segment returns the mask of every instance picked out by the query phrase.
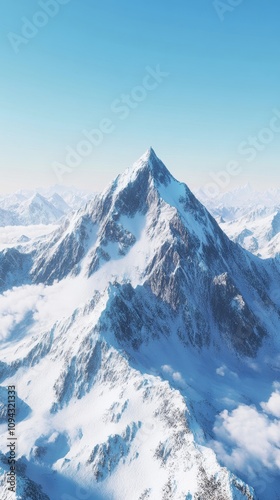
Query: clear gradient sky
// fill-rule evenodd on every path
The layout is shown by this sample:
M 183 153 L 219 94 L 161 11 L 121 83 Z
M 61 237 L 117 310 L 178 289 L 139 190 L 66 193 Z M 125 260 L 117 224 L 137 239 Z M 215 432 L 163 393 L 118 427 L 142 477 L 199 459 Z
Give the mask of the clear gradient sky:
M 128 0 L 50 0 L 53 10 L 42 15 L 43 7 L 49 0 L 11 0 L 1 3 L 0 83 L 1 87 L 0 194 L 23 188 L 55 184 L 58 180 L 52 167 L 55 161 L 65 165 L 66 147 L 75 148 L 84 137 L 83 130 L 99 129 L 101 120 L 110 120 L 110 133 L 103 134 L 104 138 L 79 165 L 64 175 L 63 183 L 96 191 L 102 189 L 110 180 L 152 146 L 174 175 L 192 188 L 211 182 L 210 172 L 224 171 L 229 161 L 236 160 L 243 171 L 232 178 L 229 188 L 251 181 L 258 186 L 280 187 L 279 155 L 280 151 L 280 28 L 280 0 L 227 0 L 215 3 L 211 0 L 159 0 L 135 2 Z M 155 86 L 150 78 L 146 95 L 139 90 L 147 73 L 147 67 L 153 70 L 158 66 L 167 75 Z M 248 138 L 259 135 L 262 139 L 248 152 Z M 126 111 L 116 111 L 127 94 L 131 99 Z M 273 131 L 271 125 L 275 107 L 279 112 L 279 121 L 273 120 Z M 27 26 L 27 19 L 36 27 Z M 137 103 L 132 96 L 139 98 Z

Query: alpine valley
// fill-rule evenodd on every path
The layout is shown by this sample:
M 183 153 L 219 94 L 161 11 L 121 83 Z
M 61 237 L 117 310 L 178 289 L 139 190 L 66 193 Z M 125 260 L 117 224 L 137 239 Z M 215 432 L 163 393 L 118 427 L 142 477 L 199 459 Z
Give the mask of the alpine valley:
M 134 165 L 118 176 L 110 186 L 75 212 L 66 207 L 63 197 L 44 198 L 40 195 L 18 201 L 12 219 L 6 203 L 1 209 L 9 225 L 35 223 L 32 214 L 42 223 L 56 223 L 34 235 L 25 233 L 0 249 L 0 337 L 1 341 L 0 380 L 0 480 L 1 498 L 8 500 L 197 500 L 280 500 L 280 336 L 280 266 L 278 257 L 260 258 L 230 239 L 186 185 L 176 180 L 150 148 Z M 15 386 L 17 394 L 16 433 L 17 476 L 16 495 L 10 489 L 7 413 L 7 386 Z M 41 206 L 44 211 L 44 219 L 37 218 Z M 274 212 L 267 216 L 275 221 Z

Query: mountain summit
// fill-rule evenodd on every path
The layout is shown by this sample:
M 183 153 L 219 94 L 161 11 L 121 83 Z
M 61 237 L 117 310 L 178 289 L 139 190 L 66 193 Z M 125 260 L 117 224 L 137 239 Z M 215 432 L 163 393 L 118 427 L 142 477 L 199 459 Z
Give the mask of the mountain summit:
M 142 171 L 148 172 L 153 180 L 164 185 L 168 185 L 172 177 L 170 173 L 166 167 L 162 162 L 157 156 L 154 150 L 150 147 L 139 159 L 138 161 L 134 163 L 132 167 L 130 167 L 120 176 L 125 184 L 126 180 L 132 181 Z
M 257 376 L 263 399 L 267 396 L 276 377 L 274 355 L 279 349 L 280 300 L 274 293 L 280 281 L 279 270 L 274 260 L 262 261 L 229 240 L 209 213 L 184 183 L 177 182 L 151 148 L 130 168 L 116 178 L 112 184 L 85 207 L 61 222 L 59 229 L 43 238 L 25 253 L 10 249 L 0 253 L 0 262 L 11 317 L 12 303 L 15 310 L 14 321 L 5 322 L 5 334 L 0 365 L 2 380 L 17 386 L 20 400 L 19 424 L 22 491 L 27 491 L 28 480 L 39 483 L 51 500 L 56 500 L 61 493 L 69 494 L 82 485 L 92 498 L 120 500 L 199 500 L 255 500 L 254 489 L 246 484 L 252 479 L 248 470 L 233 462 L 228 440 L 213 443 L 220 413 L 225 419 L 235 407 L 261 405 L 254 390 Z M 211 446 L 219 453 L 224 465 L 233 463 L 234 471 L 221 466 Z M 28 305 L 16 310 L 21 295 L 29 297 Z M 5 458 L 2 457 L 2 470 L 6 471 Z M 274 492 L 272 485 L 269 494 L 272 499 Z M 219 436 L 227 436 L 223 428 Z M 44 393 L 43 402 L 37 397 Z

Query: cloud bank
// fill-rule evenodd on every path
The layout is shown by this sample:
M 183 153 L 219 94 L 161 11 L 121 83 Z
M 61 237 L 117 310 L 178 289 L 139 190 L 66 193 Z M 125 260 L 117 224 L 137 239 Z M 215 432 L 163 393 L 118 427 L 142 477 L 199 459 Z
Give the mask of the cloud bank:
M 246 472 L 250 477 L 264 468 L 279 473 L 280 469 L 280 384 L 276 383 L 273 386 L 273 391 L 268 401 L 260 403 L 260 409 L 253 405 L 240 405 L 235 409 L 231 411 L 225 410 L 217 417 L 214 429 L 216 440 L 211 444 L 217 454 L 219 459 L 227 466 L 234 470 L 239 471 Z

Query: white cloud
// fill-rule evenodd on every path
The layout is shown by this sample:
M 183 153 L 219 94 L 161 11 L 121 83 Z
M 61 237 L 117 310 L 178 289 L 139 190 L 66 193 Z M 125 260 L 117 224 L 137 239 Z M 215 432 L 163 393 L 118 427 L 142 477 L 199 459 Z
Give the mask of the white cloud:
M 216 369 L 216 374 L 220 376 L 224 377 L 226 372 L 226 368 L 224 365 Z
M 272 417 L 280 417 L 280 395 L 276 386 L 276 391 L 272 393 L 268 403 L 261 403 L 261 406 L 264 411 L 259 411 L 255 406 L 241 405 L 232 411 L 224 410 L 217 419 L 214 429 L 217 440 L 212 442 L 212 446 L 216 452 L 219 459 L 223 461 L 225 465 L 234 470 L 245 472 L 250 476 L 253 470 L 261 471 L 263 467 L 272 471 L 276 471 L 280 470 L 280 420 Z
M 222 365 L 222 366 L 216 369 L 216 374 L 223 377 L 227 375 L 231 377 L 232 378 L 238 378 L 238 375 L 234 372 L 228 369 L 226 365 Z
M 44 289 L 43 284 L 39 286 L 23 286 L 18 288 L 14 288 L 10 291 L 4 292 L 0 299 L 0 324 L 1 340 L 6 340 L 12 331 L 19 323 L 23 321 L 27 313 L 31 311 L 36 312 L 40 301 L 40 295 Z
M 92 295 L 92 290 L 89 284 L 85 284 L 82 278 L 77 278 L 73 279 L 69 278 L 51 286 L 37 285 L 27 285 L 14 288 L 3 293 L 0 297 L 0 341 L 6 341 L 9 337 L 14 329 L 24 320 L 27 314 L 32 314 L 33 319 L 37 321 L 36 330 L 38 333 L 38 328 L 47 328 L 55 322 L 63 317 L 67 317 L 80 305 L 88 300 Z
M 280 418 L 280 392 L 276 391 L 271 394 L 270 398 L 267 403 L 261 403 L 261 406 L 265 412 L 275 417 Z
M 171 366 L 169 365 L 163 365 L 161 368 L 164 373 L 168 374 L 172 374 L 173 372 L 173 370 Z
M 176 371 L 175 372 L 171 365 L 165 365 L 161 366 L 162 371 L 167 375 L 168 375 L 172 378 L 174 382 L 176 382 L 181 385 L 185 385 L 185 381 L 180 372 Z
M 180 372 L 174 372 L 172 375 L 174 381 L 179 382 L 177 383 L 183 384 L 184 382 L 184 380 Z
M 20 237 L 24 235 L 32 239 L 48 234 L 56 229 L 58 226 L 49 224 L 51 225 L 45 226 L 47 225 L 42 225 L 20 226 L 9 226 L 1 227 L 0 238 L 0 251 L 6 248 L 10 248 L 12 244 L 13 245 L 17 244 Z

